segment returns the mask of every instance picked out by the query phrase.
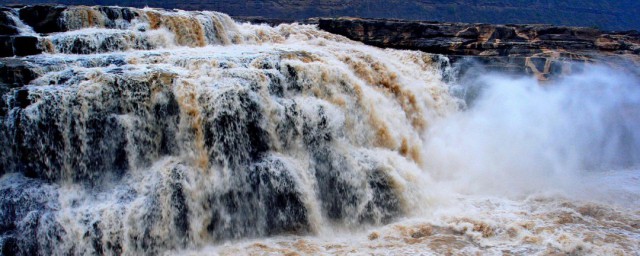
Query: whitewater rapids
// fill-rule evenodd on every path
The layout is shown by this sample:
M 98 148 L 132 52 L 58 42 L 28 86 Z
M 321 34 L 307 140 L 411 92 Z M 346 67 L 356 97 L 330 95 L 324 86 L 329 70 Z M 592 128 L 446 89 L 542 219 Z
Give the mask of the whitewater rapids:
M 637 255 L 640 250 L 640 118 L 640 85 L 638 78 L 594 65 L 560 80 L 543 84 L 533 79 L 490 74 L 457 79 L 446 57 L 413 51 L 385 50 L 364 45 L 317 29 L 313 25 L 283 24 L 276 27 L 237 23 L 222 13 L 125 8 L 68 7 L 60 20 L 69 31 L 41 35 L 20 21 L 16 11 L 9 11 L 23 35 L 37 36 L 44 54 L 18 58 L 38 76 L 26 86 L 4 91 L 0 121 L 0 246 L 5 254 L 33 255 L 278 254 L 427 254 L 604 254 Z

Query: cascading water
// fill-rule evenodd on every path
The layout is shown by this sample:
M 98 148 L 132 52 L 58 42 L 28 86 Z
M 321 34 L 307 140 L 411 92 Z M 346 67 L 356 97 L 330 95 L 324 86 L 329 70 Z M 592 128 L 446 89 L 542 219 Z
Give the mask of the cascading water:
M 498 164 L 502 159 L 481 156 L 489 150 L 515 148 L 500 143 L 482 119 L 499 111 L 489 108 L 490 102 L 479 100 L 479 110 L 457 113 L 464 102 L 452 96 L 441 69 L 447 58 L 413 51 L 384 50 L 363 45 L 316 29 L 310 25 L 284 24 L 276 27 L 236 23 L 225 14 L 111 7 L 68 7 L 61 12 L 57 30 L 39 34 L 21 22 L 21 34 L 37 35 L 39 46 L 45 53 L 20 59 L 38 77 L 23 87 L 9 89 L 4 95 L 0 123 L 0 246 L 4 254 L 39 255 L 95 254 L 122 255 L 155 254 L 202 248 L 227 241 L 278 236 L 335 234 L 336 230 L 360 230 L 436 210 L 426 208 L 439 206 L 461 191 L 450 187 L 474 188 L 474 181 L 492 187 L 484 173 L 502 174 L 520 165 Z M 399 240 L 409 249 L 412 241 L 440 232 L 446 241 L 435 240 L 427 247 L 439 254 L 438 241 L 463 251 L 465 243 L 445 235 L 473 237 L 469 247 L 492 245 L 477 239 L 533 230 L 529 227 L 515 230 L 449 214 L 438 226 L 405 227 L 387 231 L 387 242 Z M 249 252 L 286 253 L 282 240 L 271 245 L 249 246 Z M 301 253 L 349 253 L 341 248 L 309 244 Z M 462 204 L 483 217 L 480 204 L 472 199 Z M 572 99 L 552 101 L 551 112 L 570 104 Z M 519 253 L 536 252 L 545 249 L 524 245 Z M 572 154 L 572 148 L 560 147 L 548 152 Z M 533 155 L 522 149 L 511 155 L 515 158 Z M 232 248 L 218 253 L 241 254 L 248 252 Z M 628 145 L 639 146 L 637 133 L 624 133 L 636 140 Z M 638 227 L 631 226 L 631 239 L 638 239 Z M 529 135 L 525 132 L 507 138 L 518 139 Z M 574 141 L 583 141 L 588 135 L 581 134 Z M 487 166 L 495 172 L 487 172 L 477 164 Z M 10 13 L 19 23 L 18 10 Z M 640 101 L 631 97 L 626 103 L 635 104 Z M 360 241 L 361 248 L 375 248 Z M 576 119 L 589 123 L 586 115 Z M 523 202 L 516 211 L 529 206 Z M 638 127 L 633 122 L 625 128 Z
M 299 234 L 316 233 L 327 225 L 352 226 L 385 223 L 407 211 L 420 195 L 410 194 L 420 171 L 422 134 L 433 118 L 456 107 L 434 64 L 439 58 L 416 52 L 386 51 L 360 45 L 305 25 L 283 25 L 276 27 L 236 24 L 226 15 L 213 12 L 162 11 L 151 9 L 109 9 L 78 7 L 65 10 L 60 21 L 70 31 L 40 36 L 41 47 L 48 53 L 24 59 L 39 76 L 27 86 L 4 95 L 7 108 L 1 122 L 0 147 L 6 151 L 0 158 L 2 173 L 2 243 L 24 254 L 155 254 L 164 250 L 206 245 L 215 241 L 288 233 Z

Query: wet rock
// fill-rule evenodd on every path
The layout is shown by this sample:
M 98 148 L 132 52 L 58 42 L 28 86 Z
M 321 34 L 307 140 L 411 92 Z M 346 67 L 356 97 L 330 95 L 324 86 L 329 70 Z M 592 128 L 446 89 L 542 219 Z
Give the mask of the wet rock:
M 23 56 L 34 55 L 42 53 L 42 51 L 39 46 L 39 42 L 37 37 L 29 36 L 0 36 L 0 57 Z
M 25 61 L 21 59 L 5 58 L 7 59 L 0 59 L 0 84 L 5 84 L 12 88 L 20 87 L 29 83 L 38 76 L 31 66 Z
M 263 125 L 264 120 L 262 107 L 258 101 L 259 97 L 255 92 L 242 89 L 239 91 L 231 91 L 222 94 L 216 99 L 217 105 L 209 111 L 205 111 L 210 117 L 205 118 L 208 120 L 205 124 L 205 143 L 207 147 L 213 149 L 219 156 L 212 156 L 212 164 L 217 164 L 229 166 L 233 168 L 248 164 L 250 162 L 257 159 L 269 149 L 269 137 L 267 132 Z
M 179 236 L 185 238 L 185 241 L 189 230 L 189 211 L 187 199 L 185 193 L 183 184 L 184 178 L 184 168 L 174 168 L 171 172 L 169 179 L 169 188 L 171 191 L 171 204 L 173 208 L 175 213 L 174 218 L 174 224 Z
M 362 163 L 354 160 L 363 156 L 351 155 L 345 152 L 338 152 L 332 147 L 338 132 L 329 126 L 330 119 L 324 107 L 319 106 L 313 111 L 302 113 L 302 138 L 313 161 L 310 167 L 315 175 L 319 192 L 317 197 L 321 202 L 323 212 L 331 221 L 342 222 L 346 225 L 351 225 L 363 223 L 374 224 L 383 224 L 400 214 L 399 202 L 390 177 L 381 169 L 369 167 L 377 165 L 375 161 L 366 157 Z M 365 189 L 370 196 L 365 196 L 362 192 L 362 187 L 355 184 L 367 184 Z
M 24 88 L 5 95 L 10 115 L 6 117 L 6 122 L 0 124 L 3 128 L 0 132 L 0 144 L 10 148 L 12 152 L 0 159 L 7 171 L 21 172 L 30 177 L 36 177 L 48 180 L 70 179 L 91 182 L 108 173 L 118 175 L 130 168 L 130 164 L 140 167 L 148 166 L 161 152 L 168 153 L 175 149 L 175 133 L 178 120 L 175 100 L 164 86 L 171 81 L 152 74 L 145 80 L 137 80 L 128 75 L 106 74 L 104 83 L 101 90 L 105 98 L 103 103 L 84 100 L 76 84 L 84 81 L 82 74 L 62 73 L 79 79 L 71 79 L 66 82 L 65 91 L 74 95 L 66 98 L 57 97 L 47 91 L 36 88 Z M 148 132 L 125 137 L 127 129 L 132 129 L 133 125 Z M 75 165 L 75 171 L 67 173 L 59 171 L 65 163 Z M 85 113 L 63 111 L 67 107 L 76 108 L 82 105 L 86 107 Z M 34 118 L 29 115 L 29 111 L 40 113 L 42 118 Z M 131 119 L 121 117 L 121 113 L 136 115 Z M 159 100 L 152 104 L 151 95 L 167 100 Z M 164 115 L 156 119 L 155 115 Z M 69 122 L 60 122 L 60 120 L 69 120 Z M 126 145 L 137 145 L 132 148 Z M 29 110 L 22 109 L 29 106 Z
M 299 191 L 298 185 L 293 177 L 294 170 L 289 170 L 285 163 L 278 159 L 270 159 L 254 165 L 248 178 L 247 182 L 250 182 L 251 186 L 256 193 L 256 196 L 262 200 L 264 205 L 270 205 L 266 209 L 265 224 L 266 234 L 277 234 L 285 232 L 305 232 L 308 228 L 308 224 L 306 208 L 302 200 L 302 195 Z
M 97 9 L 107 17 L 109 21 L 114 21 L 118 19 L 122 19 L 129 22 L 138 16 L 139 15 L 135 12 L 134 12 L 129 8 L 101 6 L 97 8 Z
M 16 91 L 15 90 L 15 95 L 14 97 L 15 101 L 14 103 L 17 107 L 25 109 L 29 104 L 30 106 L 31 102 L 29 98 L 29 91 L 26 89 L 21 89 Z
M 62 14 L 66 7 L 58 5 L 36 5 L 34 6 L 28 6 L 20 9 L 19 14 L 20 19 L 28 25 L 32 27 L 36 33 L 45 33 L 62 32 L 66 31 L 66 26 L 61 21 Z
M 400 201 L 393 187 L 392 181 L 388 175 L 381 170 L 377 169 L 369 171 L 367 179 L 370 188 L 372 192 L 373 198 L 367 203 L 365 212 L 360 214 L 360 221 L 365 222 L 376 224 L 389 222 L 401 213 L 400 206 Z
M 51 210 L 56 208 L 55 204 L 57 196 L 56 187 L 34 179 L 27 178 L 18 174 L 8 174 L 0 179 L 0 215 L 0 232 L 1 248 L 4 255 L 35 255 L 39 253 L 43 253 L 37 242 L 38 240 L 35 236 L 38 228 L 46 224 L 41 221 L 41 216 L 51 212 Z
M 8 108 L 4 99 L 4 97 L 0 96 L 0 118 L 5 116 L 8 110 Z M 5 95 L 10 89 L 9 85 L 8 85 L 4 83 L 0 83 L 0 95 Z
M 38 38 L 31 36 L 17 36 L 13 38 L 14 54 L 18 56 L 23 56 L 34 55 L 42 53 L 42 51 L 39 47 L 39 43 Z
M 211 221 L 207 228 L 210 233 L 217 239 L 224 239 L 288 233 L 302 234 L 309 231 L 308 215 L 300 188 L 294 177 L 299 170 L 292 169 L 292 165 L 277 157 L 267 157 L 244 170 L 238 169 L 230 181 L 231 185 L 229 191 L 221 191 L 210 197 L 210 202 L 212 213 Z
M 15 22 L 9 17 L 9 13 L 12 9 L 0 7 L 0 35 L 14 35 L 18 34 L 18 30 L 17 30 Z
M 18 248 L 17 240 L 12 236 L 6 236 L 1 238 L 0 239 L 0 251 L 2 255 L 9 256 L 18 255 L 19 251 L 19 246 Z
M 4 36 L 0 35 L 0 57 L 9 57 L 14 56 L 13 41 L 12 37 L 8 36 Z

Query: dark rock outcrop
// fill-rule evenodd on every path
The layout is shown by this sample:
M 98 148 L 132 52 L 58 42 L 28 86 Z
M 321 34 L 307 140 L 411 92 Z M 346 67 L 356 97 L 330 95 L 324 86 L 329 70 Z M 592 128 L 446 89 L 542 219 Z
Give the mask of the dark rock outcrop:
M 13 11 L 9 8 L 0 7 L 0 35 L 14 35 L 18 34 L 18 30 L 15 23 L 9 16 L 9 12 Z
M 0 63 L 0 84 L 6 84 L 12 88 L 20 87 L 27 84 L 31 81 L 37 77 L 37 76 L 32 67 L 30 67 L 28 63 L 20 59 L 9 58 L 3 59 Z
M 4 95 L 8 93 L 11 89 L 21 87 L 27 84 L 31 81 L 37 77 L 37 75 L 29 65 L 25 62 L 23 60 L 11 58 L 6 58 L 4 59 L 0 59 L 0 95 Z M 8 106 L 5 101 L 5 97 L 0 97 L 0 118 L 6 115 Z M 0 174 L 4 171 L 0 170 Z M 24 100 L 23 103 L 19 103 L 24 105 Z
M 0 57 L 6 57 L 13 56 L 14 51 L 13 46 L 13 41 L 12 37 L 8 36 L 0 36 Z
M 40 48 L 38 38 L 33 36 L 4 36 L 0 35 L 0 57 L 23 56 L 34 55 L 39 54 L 43 52 Z
M 69 9 L 69 6 L 59 5 L 35 5 L 22 7 L 18 11 L 20 20 L 32 27 L 35 32 L 43 34 L 68 31 L 74 29 L 65 24 L 64 19 L 63 20 L 64 11 Z M 105 6 L 96 6 L 94 12 L 102 15 L 106 18 L 103 25 L 106 28 L 116 28 L 116 20 L 120 19 L 128 22 L 137 17 L 139 14 L 127 7 Z M 91 16 L 95 13 L 88 11 L 85 13 L 88 24 L 94 21 L 98 17 Z M 0 23 L 2 23 L 2 16 L 0 16 Z M 2 30 L 0 24 L 0 36 Z
M 38 38 L 31 36 L 13 36 L 14 51 L 14 55 L 21 56 L 35 55 L 43 52 L 39 48 L 39 43 Z
M 531 73 L 543 80 L 566 70 L 566 66 L 576 62 L 608 62 L 608 56 L 626 56 L 634 63 L 638 63 L 640 48 L 640 33 L 636 31 L 618 32 L 606 32 L 594 28 L 574 27 L 561 27 L 541 24 L 525 25 L 501 25 L 458 23 L 446 23 L 418 21 L 348 18 L 322 18 L 318 21 L 320 29 L 371 45 L 388 48 L 418 50 L 450 56 L 453 62 L 472 60 L 492 69 L 517 73 Z
M 28 6 L 20 9 L 19 14 L 20 19 L 28 25 L 33 28 L 35 32 L 40 33 L 46 33 L 61 32 L 66 31 L 66 26 L 60 22 L 60 18 L 65 8 L 64 6 L 44 5 L 36 5 L 32 6 Z
M 637 31 L 619 32 L 608 33 L 594 28 L 574 27 L 560 27 L 549 25 L 495 25 L 485 24 L 451 23 L 394 20 L 346 18 L 320 19 L 319 25 L 321 29 L 373 45 L 384 47 L 421 50 L 429 52 L 445 54 L 489 56 L 530 56 L 547 53 L 545 50 L 566 51 L 566 56 L 571 57 L 573 52 L 579 54 L 585 51 L 593 51 L 612 52 L 621 54 L 634 52 L 640 49 L 640 35 Z

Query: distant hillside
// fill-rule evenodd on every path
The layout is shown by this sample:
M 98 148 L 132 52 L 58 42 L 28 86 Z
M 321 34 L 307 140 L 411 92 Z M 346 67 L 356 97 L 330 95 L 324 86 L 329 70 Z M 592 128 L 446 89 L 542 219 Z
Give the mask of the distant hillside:
M 505 23 L 544 23 L 560 25 L 595 27 L 608 30 L 640 30 L 640 0 L 601 1 L 591 0 L 569 0 L 565 1 L 539 0 L 526 1 L 522 0 L 420 0 L 413 1 L 397 0 L 252 0 L 245 1 L 229 0 L 135 0 L 65 0 L 5 0 L 6 4 L 24 4 L 47 3 L 96 5 L 118 5 L 122 6 L 176 8 L 190 10 L 214 10 L 224 12 L 234 16 L 260 16 L 268 18 L 299 19 L 322 16 L 326 17 L 349 16 L 376 18 L 393 18 L 458 22 Z

